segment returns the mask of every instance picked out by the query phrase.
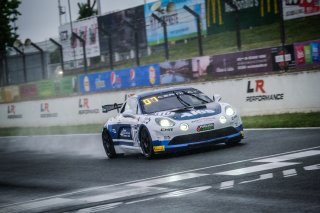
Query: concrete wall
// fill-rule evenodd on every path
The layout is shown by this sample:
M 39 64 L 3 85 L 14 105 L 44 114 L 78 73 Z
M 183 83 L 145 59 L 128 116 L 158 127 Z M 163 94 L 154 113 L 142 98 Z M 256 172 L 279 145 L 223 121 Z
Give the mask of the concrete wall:
M 243 115 L 252 115 L 271 114 L 291 112 L 301 112 L 320 111 L 320 71 L 315 72 L 304 72 L 252 77 L 238 79 L 207 82 L 190 83 L 185 85 L 194 87 L 199 89 L 210 97 L 214 94 L 221 94 L 223 102 L 227 102 L 231 104 Z M 123 103 L 125 94 L 137 93 L 144 90 L 151 90 L 156 88 L 144 88 L 144 89 L 121 91 L 115 91 L 97 94 L 81 96 L 33 101 L 5 104 L 0 104 L 0 127 L 19 127 L 69 125 L 74 125 L 94 123 L 104 123 L 108 117 L 115 115 L 116 112 L 105 114 L 100 111 L 103 104 Z

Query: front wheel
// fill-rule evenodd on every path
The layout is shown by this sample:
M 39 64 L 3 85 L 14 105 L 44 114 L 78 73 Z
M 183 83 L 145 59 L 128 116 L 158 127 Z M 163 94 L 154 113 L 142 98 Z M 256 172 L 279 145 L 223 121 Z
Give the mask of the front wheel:
M 104 129 L 102 133 L 102 138 L 103 144 L 106 154 L 109 157 L 107 158 L 113 159 L 111 158 L 116 158 L 117 156 L 114 146 L 113 141 L 110 135 L 107 130 L 108 129 Z
M 143 154 L 146 158 L 151 159 L 154 155 L 152 141 L 150 134 L 147 128 L 146 127 L 142 127 L 140 131 L 140 144 Z

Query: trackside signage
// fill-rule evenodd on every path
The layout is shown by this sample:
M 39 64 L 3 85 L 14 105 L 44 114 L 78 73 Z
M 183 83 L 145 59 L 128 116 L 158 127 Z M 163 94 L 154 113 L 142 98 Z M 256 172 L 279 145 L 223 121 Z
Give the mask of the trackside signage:
M 265 81 L 261 79 L 258 80 L 250 81 L 247 82 L 247 92 L 248 96 L 246 98 L 246 102 L 253 102 L 270 101 L 274 101 L 283 100 L 284 98 L 284 93 L 277 93 L 271 94 L 266 91 L 265 85 Z
M 23 117 L 22 113 L 21 115 L 20 113 L 17 109 L 16 105 L 12 104 L 10 105 L 8 105 L 7 108 L 7 118 L 10 119 L 22 119 Z
M 58 117 L 58 113 L 56 112 L 52 112 L 50 109 L 50 107 L 49 102 L 43 102 L 41 103 L 40 104 L 40 118 L 51 118 Z
M 222 98 L 222 102 L 231 103 L 242 116 L 283 113 L 300 112 L 320 111 L 320 99 L 318 98 L 320 89 L 320 71 L 315 71 L 311 72 L 305 71 L 306 72 L 276 74 L 265 76 L 214 81 L 202 82 L 190 82 L 180 85 L 193 87 L 202 91 L 210 97 L 215 94 L 219 94 Z M 137 94 L 143 91 L 150 91 L 150 88 L 136 89 L 133 88 L 129 90 L 101 92 L 97 94 L 87 94 L 84 96 L 77 96 L 65 98 L 59 98 L 47 100 L 40 100 L 20 102 L 12 104 L 0 104 L 0 127 L 18 127 L 80 125 L 95 124 L 100 123 L 102 125 L 111 117 L 117 114 L 116 110 L 106 113 L 101 113 L 101 106 L 106 104 L 123 103 L 125 95 L 132 94 Z M 203 113 L 211 113 L 203 110 L 201 111 L 196 111 L 184 116 L 199 116 Z M 212 122 L 208 120 L 208 126 L 199 126 L 199 131 L 214 128 L 211 124 Z
M 79 108 L 79 112 L 78 110 L 79 115 L 96 114 L 97 114 L 101 111 L 97 108 L 93 109 L 94 108 L 90 108 L 89 98 L 85 97 L 87 98 L 79 98 L 78 106 Z

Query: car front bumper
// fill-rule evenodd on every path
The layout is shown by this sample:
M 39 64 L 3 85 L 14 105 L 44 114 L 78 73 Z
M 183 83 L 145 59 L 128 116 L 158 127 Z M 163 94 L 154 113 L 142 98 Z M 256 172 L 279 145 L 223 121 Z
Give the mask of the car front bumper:
M 189 149 L 206 146 L 220 143 L 224 143 L 230 141 L 241 140 L 244 136 L 243 130 L 243 126 L 241 125 L 237 127 L 232 127 L 232 126 L 224 128 L 203 132 L 173 137 L 171 140 L 153 141 L 154 151 L 155 154 L 167 153 L 181 150 L 185 149 Z

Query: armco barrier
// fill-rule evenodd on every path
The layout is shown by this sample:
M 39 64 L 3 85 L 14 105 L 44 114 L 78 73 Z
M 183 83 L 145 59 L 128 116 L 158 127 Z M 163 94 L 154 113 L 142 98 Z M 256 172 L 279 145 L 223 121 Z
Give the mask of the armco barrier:
M 320 85 L 320 71 L 306 72 L 288 73 L 279 75 L 275 74 L 267 76 L 253 77 L 238 79 L 186 84 L 186 86 L 191 86 L 199 89 L 211 97 L 213 93 L 222 95 L 222 100 L 231 104 L 237 108 L 241 115 L 255 115 L 294 112 L 299 112 L 320 111 L 320 101 L 319 97 Z M 101 106 L 104 104 L 120 103 L 124 101 L 125 94 L 130 94 L 142 91 L 142 89 L 136 90 L 112 91 L 104 93 L 65 98 L 61 98 L 37 101 L 30 101 L 11 104 L 0 104 L 0 127 L 18 127 L 66 125 L 74 125 L 96 123 L 101 123 L 101 125 L 111 116 L 115 115 L 116 111 L 104 115 L 101 111 Z M 144 90 L 151 90 L 154 88 L 147 88 Z

